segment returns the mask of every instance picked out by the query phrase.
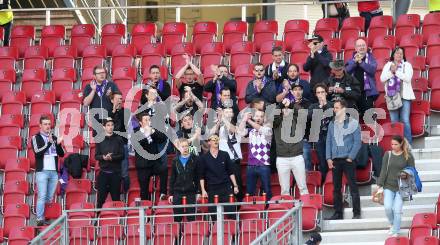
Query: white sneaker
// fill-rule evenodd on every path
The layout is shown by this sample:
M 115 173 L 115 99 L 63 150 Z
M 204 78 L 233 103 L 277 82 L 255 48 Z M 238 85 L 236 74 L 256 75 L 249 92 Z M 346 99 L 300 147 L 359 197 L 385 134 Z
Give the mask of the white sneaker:
M 391 229 L 393 229 L 393 225 L 389 225 L 389 229 L 387 233 L 388 235 L 392 235 L 393 234 L 393 230 Z
M 395 233 L 391 236 L 394 237 L 399 237 L 399 233 Z

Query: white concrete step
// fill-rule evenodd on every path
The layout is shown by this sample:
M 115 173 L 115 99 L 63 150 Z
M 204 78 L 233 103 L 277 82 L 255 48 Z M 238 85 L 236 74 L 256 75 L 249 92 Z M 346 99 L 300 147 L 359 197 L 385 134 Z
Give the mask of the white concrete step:
M 352 220 L 354 219 L 334 220 L 324 220 L 322 223 L 322 231 L 345 231 L 368 230 L 382 230 L 389 229 L 389 224 L 387 219 L 384 217 L 382 218 L 370 218 L 360 219 Z M 412 217 L 402 217 L 401 228 L 409 228 L 412 221 Z M 351 218 L 351 216 L 348 217 Z
M 421 148 L 417 149 L 412 149 L 412 153 L 417 161 L 418 158 L 419 159 L 440 159 L 440 148 Z
M 422 193 L 433 193 L 438 195 L 440 191 L 440 182 L 423 182 L 422 185 L 423 185 L 422 189 Z
M 429 182 L 440 181 L 440 170 L 435 170 L 429 171 L 429 170 L 427 171 L 418 171 L 419 176 L 422 182 Z
M 434 205 L 436 202 L 438 198 L 440 189 L 435 193 L 425 193 L 425 191 L 423 188 L 423 192 L 413 196 L 413 200 L 410 202 L 404 202 L 404 206 L 421 205 Z M 371 196 L 362 196 L 360 197 L 361 203 L 361 207 L 383 207 L 383 206 L 379 204 L 372 201 Z M 428 182 L 425 182 L 424 185 L 427 185 Z
M 438 159 L 419 159 L 415 161 L 416 167 L 418 171 L 425 171 L 440 170 L 440 160 Z
M 387 233 L 388 229 L 384 230 L 378 230 L 356 231 L 329 232 L 324 232 L 320 233 L 323 239 L 321 244 L 326 245 L 337 245 L 335 244 L 352 245 L 358 244 L 365 245 L 383 245 L 385 240 L 390 236 Z M 403 236 L 407 236 L 409 230 L 402 229 L 400 233 Z
M 416 213 L 427 212 L 434 212 L 435 209 L 433 204 L 430 205 L 414 205 L 404 206 L 403 208 L 403 212 L 402 217 L 413 217 Z M 381 218 L 385 217 L 385 211 L 383 206 L 379 207 L 361 207 L 361 217 L 364 218 Z M 349 219 L 353 216 L 352 208 L 345 208 L 344 211 L 344 217 Z

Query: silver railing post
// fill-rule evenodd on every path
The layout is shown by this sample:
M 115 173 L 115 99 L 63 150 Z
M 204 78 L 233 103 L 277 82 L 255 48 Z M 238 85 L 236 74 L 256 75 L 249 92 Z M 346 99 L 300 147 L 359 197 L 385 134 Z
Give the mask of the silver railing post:
M 116 15 L 115 11 L 117 11 L 115 9 L 111 9 L 110 12 L 111 23 L 113 24 L 116 23 Z
M 246 11 L 246 9 L 247 11 L 246 6 L 242 6 L 241 9 L 241 19 L 242 21 L 246 21 L 246 13 L 247 15 Z
M 46 24 L 47 26 L 50 25 L 51 11 L 50 10 L 46 10 L 46 17 L 45 15 L 46 19 Z
M 98 35 L 102 34 L 101 33 L 102 19 L 102 11 L 101 6 L 102 8 L 102 3 L 101 1 L 103 0 L 97 0 L 99 9 L 98 10 Z
M 324 17 L 327 18 L 328 16 L 328 5 L 326 2 L 324 5 Z
M 68 221 L 68 217 L 67 219 L 68 215 L 66 214 L 65 213 L 64 220 L 62 226 L 61 226 L 63 230 L 60 232 L 63 232 L 63 237 L 62 242 L 64 245 L 68 245 L 69 243 L 69 236 Z
M 222 245 L 224 244 L 223 237 L 224 239 L 223 233 L 224 235 L 224 224 L 223 213 L 224 209 L 223 205 L 217 205 L 217 242 L 218 245 Z
M 139 244 L 146 244 L 145 224 L 145 209 L 142 207 L 140 207 L 139 212 Z
M 176 22 L 180 22 L 181 18 L 181 9 L 182 8 L 178 7 L 176 9 Z
M 294 214 L 296 213 L 295 220 L 296 224 L 295 227 L 295 232 L 296 244 L 303 244 L 302 233 L 302 208 L 303 204 L 302 202 L 298 202 L 298 208 L 297 210 Z
M 306 19 L 307 21 L 308 17 L 308 12 L 307 14 L 308 10 L 308 5 L 303 5 L 304 15 L 304 19 Z

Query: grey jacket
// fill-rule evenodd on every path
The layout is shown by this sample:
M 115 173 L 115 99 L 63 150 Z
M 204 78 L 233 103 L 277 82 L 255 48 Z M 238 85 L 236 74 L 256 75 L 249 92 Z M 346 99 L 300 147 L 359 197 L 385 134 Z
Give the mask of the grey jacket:
M 405 179 L 403 179 L 399 177 L 399 193 L 403 200 L 406 201 L 414 199 L 411 197 L 417 193 L 417 187 L 415 183 L 415 178 L 412 171 L 406 170 L 405 169 L 400 172 L 406 173 L 408 177 Z
M 335 120 L 329 123 L 326 142 L 326 159 L 329 160 L 329 159 L 344 158 L 344 159 L 349 158 L 353 160 L 355 159 L 361 147 L 361 133 L 359 124 L 357 120 L 349 118 L 346 118 L 343 123 L 343 129 L 340 124 L 335 124 Z

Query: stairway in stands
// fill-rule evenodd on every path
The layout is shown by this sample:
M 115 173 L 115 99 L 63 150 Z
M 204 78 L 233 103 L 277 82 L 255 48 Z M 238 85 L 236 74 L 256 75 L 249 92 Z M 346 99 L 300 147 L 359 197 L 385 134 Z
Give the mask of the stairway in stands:
M 371 201 L 371 194 L 370 185 L 360 187 L 361 197 L 362 219 L 358 220 L 352 220 L 352 208 L 345 208 L 345 220 L 322 221 L 321 225 L 323 240 L 322 244 L 327 245 L 383 245 L 385 240 L 389 235 L 387 234 L 389 227 L 383 206 Z M 422 139 L 417 139 L 414 144 L 413 154 L 416 160 L 416 166 L 423 183 L 423 191 L 415 196 L 413 201 L 404 203 L 401 227 L 401 236 L 408 236 L 408 230 L 411 224 L 412 218 L 416 213 L 429 212 L 434 212 L 436 203 L 440 189 L 440 148 L 431 148 L 440 146 L 440 139 L 435 136 Z M 328 211 L 324 213 L 325 217 L 331 215 L 332 211 Z

